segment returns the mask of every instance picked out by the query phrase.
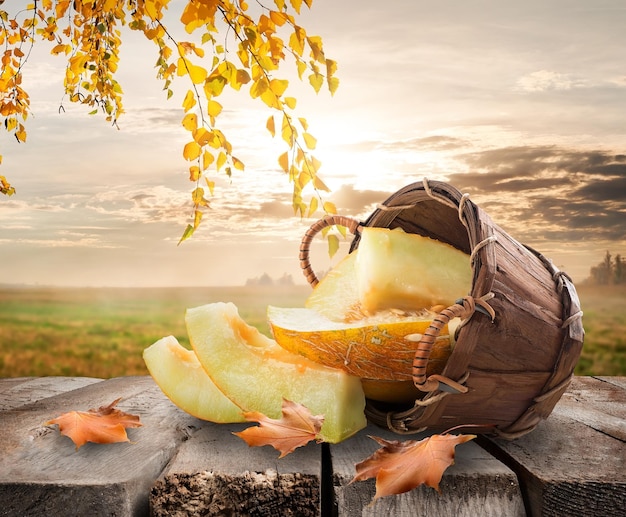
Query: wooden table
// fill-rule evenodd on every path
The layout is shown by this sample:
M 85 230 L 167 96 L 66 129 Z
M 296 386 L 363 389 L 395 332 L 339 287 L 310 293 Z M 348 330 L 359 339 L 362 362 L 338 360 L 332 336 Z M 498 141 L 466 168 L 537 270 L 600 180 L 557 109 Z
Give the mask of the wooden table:
M 456 463 L 443 474 L 440 494 L 425 485 L 402 495 L 382 498 L 372 502 L 375 489 L 374 480 L 351 483 L 355 465 L 379 447 L 368 435 L 405 439 L 371 426 L 339 445 L 310 444 L 279 460 L 277 451 L 270 447 L 251 448 L 231 433 L 248 425 L 217 425 L 197 420 L 174 407 L 149 377 L 127 377 L 104 380 L 88 378 L 47 377 L 37 378 L 0 379 L 0 516 L 191 516 L 396 516 L 584 516 L 613 517 L 626 515 L 626 377 L 577 377 L 552 414 L 531 433 L 511 442 L 483 437 L 456 447 Z M 77 451 L 71 441 L 43 423 L 65 412 L 107 405 L 118 397 L 124 397 L 117 407 L 140 416 L 144 427 L 128 430 L 131 442 L 105 445 L 87 444 Z

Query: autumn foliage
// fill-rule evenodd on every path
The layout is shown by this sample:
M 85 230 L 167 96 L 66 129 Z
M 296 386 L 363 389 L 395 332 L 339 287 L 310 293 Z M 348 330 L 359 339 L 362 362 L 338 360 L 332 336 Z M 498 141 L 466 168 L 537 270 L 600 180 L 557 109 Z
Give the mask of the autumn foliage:
M 60 433 L 70 438 L 74 443 L 77 449 L 89 442 L 102 444 L 124 442 L 130 441 L 126 432 L 126 428 L 134 428 L 141 427 L 140 418 L 136 415 L 129 414 L 115 408 L 120 399 L 116 399 L 109 405 L 86 411 L 69 411 L 45 423 L 45 425 L 58 425 Z
M 236 156 L 234 146 L 218 125 L 224 112 L 220 97 L 225 90 L 247 90 L 251 97 L 260 100 L 270 111 L 265 130 L 284 141 L 287 150 L 278 157 L 278 169 L 283 171 L 293 185 L 293 209 L 299 215 L 313 214 L 319 207 L 320 191 L 328 189 L 318 175 L 320 163 L 310 152 L 315 149 L 316 139 L 309 131 L 307 119 L 295 115 L 297 100 L 288 93 L 289 81 L 274 75 L 285 62 L 294 65 L 300 79 L 307 81 L 317 93 L 326 85 L 331 94 L 338 88 L 336 61 L 326 58 L 321 37 L 309 34 L 297 21 L 303 7 L 311 8 L 312 0 L 273 0 L 273 4 L 248 3 L 244 0 L 214 0 L 179 2 L 167 0 L 40 0 L 27 4 L 12 2 L 13 13 L 0 9 L 0 112 L 5 130 L 22 143 L 27 140 L 26 121 L 30 113 L 30 97 L 21 85 L 30 50 L 37 40 L 49 42 L 51 53 L 65 59 L 64 99 L 91 107 L 90 114 L 102 113 L 107 121 L 116 127 L 124 111 L 122 86 L 116 78 L 124 26 L 141 33 L 156 46 L 156 76 L 162 82 L 167 99 L 172 96 L 174 79 L 181 78 L 186 82 L 186 93 L 182 104 L 181 123 L 189 137 L 181 153 L 188 163 L 189 179 L 194 185 L 191 195 L 194 214 L 181 239 L 187 239 L 199 225 L 214 188 L 213 173 L 224 173 L 229 176 L 235 171 L 244 169 L 244 163 Z M 189 41 L 177 41 L 167 26 L 176 15 L 189 37 Z M 16 190 L 4 176 L 0 176 L 0 192 L 11 196 Z M 314 195 L 305 203 L 302 190 L 311 186 Z M 334 206 L 328 201 L 321 206 L 328 213 L 334 213 Z M 175 14 L 167 11 L 182 6 L 182 10 Z

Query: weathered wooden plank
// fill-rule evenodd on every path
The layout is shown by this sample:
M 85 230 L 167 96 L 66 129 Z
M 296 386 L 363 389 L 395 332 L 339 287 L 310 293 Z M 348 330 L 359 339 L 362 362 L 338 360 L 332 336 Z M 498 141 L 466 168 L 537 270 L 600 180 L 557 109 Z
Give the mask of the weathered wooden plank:
M 102 381 L 102 379 L 83 377 L 53 377 L 22 378 L 12 379 L 0 379 L 0 411 L 13 409 L 25 404 L 33 403 L 58 394 L 63 393 Z
M 489 450 L 518 473 L 529 515 L 562 517 L 573 516 L 600 517 L 626 515 L 626 446 L 624 438 L 624 390 L 615 383 L 609 383 L 593 378 L 575 378 L 570 387 L 549 418 L 543 422 L 531 433 L 511 442 L 501 440 L 487 439 L 483 442 Z
M 150 488 L 181 442 L 187 438 L 201 422 L 177 409 L 162 393 L 150 377 L 125 377 L 98 382 L 9 410 L 0 411 L 0 426 L 3 435 L 0 444 L 0 506 L 4 515 L 29 516 L 52 515 L 128 516 L 135 515 L 147 515 L 149 510 L 148 496 Z M 84 410 L 108 404 L 119 397 L 123 397 L 118 407 L 123 410 L 140 416 L 144 427 L 127 430 L 131 443 L 101 445 L 88 443 L 76 451 L 73 443 L 54 428 L 42 425 L 47 421 L 67 411 Z
M 280 459 L 277 451 L 269 446 L 249 448 L 243 440 L 231 434 L 252 424 L 206 424 L 180 447 L 176 455 L 152 488 L 150 500 L 152 516 L 174 516 L 178 517 L 198 515 L 211 516 L 312 516 L 320 515 L 321 503 L 321 445 L 309 444 Z
M 371 425 L 353 438 L 330 447 L 331 454 L 335 500 L 339 517 L 368 516 L 406 516 L 427 515 L 464 517 L 487 516 L 525 516 L 522 497 L 515 474 L 508 468 L 473 442 L 469 442 L 456 447 L 455 464 L 447 469 L 440 484 L 441 494 L 425 485 L 404 494 L 381 498 L 373 502 L 376 482 L 372 479 L 349 484 L 355 473 L 355 463 L 364 460 L 380 446 L 367 435 L 378 436 L 389 440 L 422 439 L 426 434 L 401 436 Z

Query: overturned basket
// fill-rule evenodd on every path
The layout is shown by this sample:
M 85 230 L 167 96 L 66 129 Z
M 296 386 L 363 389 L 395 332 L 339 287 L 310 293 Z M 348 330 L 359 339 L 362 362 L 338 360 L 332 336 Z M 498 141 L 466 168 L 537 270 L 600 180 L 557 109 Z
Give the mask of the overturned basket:
M 414 382 L 426 395 L 409 408 L 401 408 L 374 401 L 367 401 L 366 413 L 369 420 L 399 433 L 411 433 L 427 429 L 442 430 L 465 425 L 473 426 L 472 432 L 494 433 L 505 438 L 513 439 L 531 431 L 542 419 L 547 418 L 568 386 L 582 349 L 584 334 L 579 300 L 572 281 L 541 254 L 519 243 L 498 227 L 484 211 L 453 187 L 442 182 L 424 180 L 404 187 L 384 201 L 363 223 L 342 216 L 327 216 L 311 226 L 303 238 L 300 250 L 301 268 L 313 287 L 318 282 L 309 262 L 309 247 L 314 236 L 325 227 L 337 224 L 347 227 L 354 236 L 350 250 L 358 248 L 361 226 L 396 228 L 437 239 L 470 254 L 473 272 L 472 288 L 467 297 L 441 312 L 441 323 L 458 314 L 465 320 L 457 331 L 455 346 L 441 375 L 425 376 L 429 352 L 438 330 L 437 322 L 427 331 L 418 346 L 413 368 Z

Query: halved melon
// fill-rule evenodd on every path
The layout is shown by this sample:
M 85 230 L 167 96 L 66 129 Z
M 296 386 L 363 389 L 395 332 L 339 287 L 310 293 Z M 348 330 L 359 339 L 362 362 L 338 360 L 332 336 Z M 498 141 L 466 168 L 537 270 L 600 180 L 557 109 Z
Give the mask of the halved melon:
M 358 296 L 363 311 L 370 314 L 382 309 L 390 308 L 411 310 L 439 305 L 450 306 L 458 299 L 468 294 L 471 289 L 473 275 L 469 255 L 447 244 L 431 238 L 405 232 L 399 228 L 391 230 L 385 228 L 365 227 L 362 232 L 355 264 Z
M 395 311 L 379 312 L 376 316 L 346 323 L 332 321 L 314 310 L 305 308 L 281 308 L 268 306 L 268 320 L 275 340 L 283 348 L 326 366 L 341 369 L 360 378 L 390 380 L 411 380 L 412 364 L 419 339 L 432 322 L 434 314 L 427 311 L 414 315 L 401 315 Z M 428 365 L 427 374 L 441 373 L 452 351 L 452 347 L 447 324 L 442 330 L 432 350 Z
M 320 414 L 325 417 L 320 434 L 325 441 L 332 443 L 340 442 L 365 427 L 366 421 L 364 413 L 365 399 L 360 380 L 340 370 L 327 367 L 286 350 L 241 319 L 234 304 L 219 302 L 205 305 L 187 310 L 185 318 L 190 341 L 198 359 L 215 384 L 237 405 L 243 410 L 260 412 L 271 418 L 280 418 L 283 398 L 305 405 L 313 414 Z
M 472 272 L 469 255 L 445 243 L 415 234 L 406 233 L 399 228 L 392 230 L 385 228 L 363 227 L 358 248 L 341 260 L 315 287 L 305 303 L 306 308 L 312 309 L 333 321 L 354 322 L 383 309 L 394 309 L 417 311 L 438 306 L 447 307 L 470 292 L 472 283 Z
M 213 382 L 202 367 L 194 352 L 183 347 L 174 336 L 167 336 L 154 343 L 143 352 L 143 358 L 151 375 L 166 396 L 177 406 L 184 411 L 198 418 L 218 423 L 245 422 L 241 409 L 227 398 Z

